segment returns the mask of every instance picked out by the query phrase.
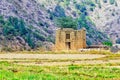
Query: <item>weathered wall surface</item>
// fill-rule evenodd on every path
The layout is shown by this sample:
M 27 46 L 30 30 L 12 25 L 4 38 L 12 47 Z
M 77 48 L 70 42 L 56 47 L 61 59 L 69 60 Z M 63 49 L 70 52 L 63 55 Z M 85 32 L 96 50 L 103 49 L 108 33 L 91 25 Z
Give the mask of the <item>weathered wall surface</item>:
M 56 31 L 56 43 L 55 44 L 56 50 L 77 50 L 82 48 L 86 48 L 86 30 L 85 29 L 77 30 L 70 29 L 66 28 L 67 29 L 63 28 L 65 29 L 60 29 Z M 67 34 L 71 35 L 70 36 L 70 39 L 66 39 Z

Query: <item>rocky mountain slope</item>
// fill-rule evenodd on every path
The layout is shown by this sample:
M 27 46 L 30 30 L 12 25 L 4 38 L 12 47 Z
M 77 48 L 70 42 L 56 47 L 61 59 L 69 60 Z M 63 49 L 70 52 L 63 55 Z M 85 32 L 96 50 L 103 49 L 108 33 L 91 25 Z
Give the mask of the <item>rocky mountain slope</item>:
M 120 26 L 120 1 L 118 0 L 0 0 L 0 15 L 4 18 L 0 18 L 1 22 L 0 23 L 0 37 L 1 41 L 0 43 L 1 47 L 4 47 L 6 45 L 1 43 L 5 42 L 7 46 L 9 44 L 8 48 L 9 47 L 13 47 L 17 49 L 27 49 L 31 47 L 34 48 L 36 48 L 44 45 L 44 46 L 48 48 L 54 43 L 55 35 L 55 30 L 59 27 L 55 25 L 55 22 L 56 18 L 60 17 L 64 17 L 69 16 L 73 17 L 73 19 L 77 19 L 79 24 L 78 29 L 80 29 L 83 27 L 85 27 L 87 31 L 87 43 L 88 45 L 93 44 L 99 44 L 106 41 L 109 41 L 109 36 L 115 43 L 115 40 L 120 38 Z M 9 27 L 11 31 L 17 32 L 17 35 L 11 35 L 14 37 L 9 37 L 4 34 L 5 32 L 2 30 L 9 28 L 5 28 L 5 24 L 4 25 L 2 21 L 3 21 L 8 24 L 11 24 L 6 26 L 13 26 L 13 28 Z M 20 27 L 20 24 L 24 24 L 24 28 L 23 30 L 17 27 Z M 26 31 L 23 35 L 24 30 L 26 30 Z M 15 23 L 16 19 L 18 21 Z M 8 33 L 9 34 L 14 34 L 12 33 Z
M 0 15 L 3 16 L 3 19 L 8 22 L 8 21 L 10 22 L 10 17 L 14 17 L 12 19 L 13 23 L 11 23 L 15 28 L 15 26 L 12 24 L 16 24 L 16 22 L 14 21 L 19 20 L 17 21 L 18 23 L 20 18 L 21 19 L 24 21 L 25 28 L 27 28 L 31 30 L 30 34 L 31 33 L 35 33 L 33 34 L 31 34 L 30 38 L 32 42 L 31 42 L 34 47 L 40 46 L 48 43 L 49 42 L 53 42 L 54 31 L 55 27 L 54 28 L 53 21 L 52 23 L 49 19 L 49 15 L 45 9 L 39 4 L 34 0 L 24 0 L 26 1 L 22 0 L 0 0 Z M 8 47 L 16 47 L 18 49 L 22 49 L 20 48 L 24 49 L 23 45 L 21 41 L 24 41 L 24 44 L 29 46 L 26 47 L 29 48 L 31 47 L 27 40 L 26 39 L 26 38 L 28 34 L 28 32 L 24 34 L 24 36 L 19 35 L 15 35 L 14 38 L 16 39 L 11 38 L 5 42 L 8 46 L 9 45 Z M 5 41 L 6 40 L 6 36 L 5 35 L 1 36 L 3 35 L 0 35 L 2 38 L 1 40 Z M 3 30 L 1 27 L 1 34 L 2 34 Z M 11 39 L 14 42 L 12 43 L 11 44 Z M 17 37 L 18 37 L 20 38 L 16 40 Z M 19 27 L 19 25 L 15 25 L 18 27 Z M 12 45 L 13 45 L 15 46 L 10 46 Z M 0 45 L 3 46 L 5 45 Z M 1 23 L 3 23 L 2 21 Z

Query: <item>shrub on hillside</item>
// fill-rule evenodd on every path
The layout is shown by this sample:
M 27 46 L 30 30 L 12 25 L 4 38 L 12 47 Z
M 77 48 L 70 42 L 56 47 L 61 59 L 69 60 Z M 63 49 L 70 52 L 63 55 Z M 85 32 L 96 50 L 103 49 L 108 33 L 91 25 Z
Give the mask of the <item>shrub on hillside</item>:
M 107 0 L 103 0 L 104 3 L 107 3 Z
M 56 25 L 62 28 L 70 28 L 77 29 L 78 24 L 77 21 L 78 20 L 76 20 L 71 17 L 61 17 L 57 18 L 56 24 L 58 24 Z
M 108 41 L 103 42 L 103 46 L 104 45 L 111 47 L 113 45 L 112 42 Z
M 120 39 L 119 37 L 116 41 L 117 44 L 120 44 Z
M 65 13 L 64 9 L 59 5 L 58 4 L 55 8 L 55 9 L 53 13 L 54 16 L 57 17 L 65 17 L 66 16 Z
M 110 0 L 110 4 L 114 4 L 115 2 L 115 0 Z
M 9 17 L 8 20 L 3 20 L 5 19 L 1 17 L 0 20 L 0 21 L 2 24 L 3 31 L 3 35 L 4 35 L 6 39 L 12 40 L 13 36 L 20 36 L 24 38 L 27 43 L 28 43 L 31 48 L 34 48 L 35 44 L 34 46 L 34 39 L 33 41 L 31 34 L 32 35 L 33 35 L 32 30 L 28 29 L 26 26 L 25 22 L 21 19 L 19 19 L 15 17 Z M 31 35 L 29 35 L 30 33 Z

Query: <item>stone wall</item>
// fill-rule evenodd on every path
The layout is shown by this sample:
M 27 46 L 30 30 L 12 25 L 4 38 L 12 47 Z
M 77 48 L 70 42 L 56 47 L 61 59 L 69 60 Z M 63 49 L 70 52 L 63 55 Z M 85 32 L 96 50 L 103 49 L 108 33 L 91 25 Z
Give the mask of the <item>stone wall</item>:
M 86 48 L 86 30 L 84 29 L 78 30 L 74 30 L 70 28 L 63 28 L 65 29 L 60 29 L 56 31 L 56 41 L 55 46 L 56 50 L 77 50 L 82 48 Z M 70 39 L 69 37 L 70 35 Z

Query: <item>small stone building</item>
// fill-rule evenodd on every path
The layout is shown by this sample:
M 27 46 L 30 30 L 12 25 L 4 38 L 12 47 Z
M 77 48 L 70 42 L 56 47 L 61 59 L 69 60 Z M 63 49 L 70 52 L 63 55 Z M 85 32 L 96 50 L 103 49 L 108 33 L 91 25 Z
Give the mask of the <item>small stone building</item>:
M 56 32 L 56 43 L 55 44 L 56 50 L 76 50 L 86 48 L 86 30 L 84 28 L 80 30 L 76 30 L 69 28 L 64 28 L 62 29 L 58 29 Z

